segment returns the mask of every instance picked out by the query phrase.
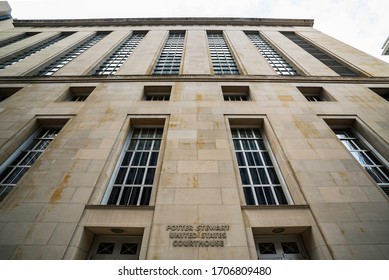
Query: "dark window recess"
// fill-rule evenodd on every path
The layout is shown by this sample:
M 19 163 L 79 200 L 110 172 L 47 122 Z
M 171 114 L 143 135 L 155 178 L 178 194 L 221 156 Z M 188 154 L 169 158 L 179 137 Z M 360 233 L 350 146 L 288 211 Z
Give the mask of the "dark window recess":
M 376 93 L 376 94 L 380 96 L 387 101 L 389 101 L 389 88 L 368 88 L 371 90 Z
M 86 100 L 94 89 L 96 88 L 94 87 L 70 87 L 65 93 L 64 97 L 63 95 L 60 101 L 80 102 L 82 102 Z
M 7 39 L 4 40 L 0 42 L 0 48 L 14 43 L 30 37 L 35 35 L 39 33 L 37 32 L 27 32 L 20 35 Z
M 250 100 L 249 93 L 249 87 L 247 86 L 222 86 L 223 98 L 226 101 L 246 101 Z
M 300 87 L 300 86 L 296 88 L 304 95 L 304 96 L 308 101 L 313 102 L 333 101 L 337 101 L 322 87 Z
M 21 89 L 23 88 L 19 87 L 3 87 L 5 88 L 0 88 L 0 102 L 8 98 Z
M 169 101 L 172 87 L 170 86 L 145 86 L 144 89 L 144 100 L 149 101 Z
M 326 65 L 334 71 L 341 76 L 361 76 L 347 67 L 323 52 L 318 48 L 297 35 L 293 32 L 281 32 L 281 33 L 302 48 L 316 58 Z

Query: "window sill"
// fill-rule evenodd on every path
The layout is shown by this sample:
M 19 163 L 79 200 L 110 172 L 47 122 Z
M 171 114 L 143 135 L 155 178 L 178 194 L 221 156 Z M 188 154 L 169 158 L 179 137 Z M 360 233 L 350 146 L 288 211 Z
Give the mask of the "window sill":
M 243 210 L 262 210 L 267 209 L 265 210 L 291 209 L 310 209 L 310 206 L 308 205 L 244 205 L 240 207 Z
M 126 205 L 85 205 L 85 209 L 107 210 L 130 210 L 150 210 L 154 211 L 155 210 L 155 206 L 144 205 L 140 206 Z

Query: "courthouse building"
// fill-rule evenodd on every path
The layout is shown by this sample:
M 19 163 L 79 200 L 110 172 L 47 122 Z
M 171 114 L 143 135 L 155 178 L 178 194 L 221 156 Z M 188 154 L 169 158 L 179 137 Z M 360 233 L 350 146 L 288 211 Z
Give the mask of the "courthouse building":
M 138 18 L 59 20 L 14 20 L 5 11 L 0 20 L 0 259 L 253 259 L 389 259 L 389 65 L 313 28 L 313 19 L 232 18 Z

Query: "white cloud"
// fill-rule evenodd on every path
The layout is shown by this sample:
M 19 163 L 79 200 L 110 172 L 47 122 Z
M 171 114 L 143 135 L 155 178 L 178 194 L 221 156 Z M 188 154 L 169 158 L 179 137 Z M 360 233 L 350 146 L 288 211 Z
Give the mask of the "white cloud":
M 384 42 L 389 35 L 389 1 L 385 0 L 323 0 L 319 1 L 305 0 L 200 0 L 193 1 L 181 0 L 142 0 L 138 1 L 114 0 L 50 0 L 8 0 L 13 10 L 13 16 L 20 19 L 45 18 L 57 19 L 62 18 L 85 18 L 150 17 L 236 17 L 281 18 L 309 18 L 315 20 L 314 28 L 381 59 L 389 62 L 389 56 L 381 56 L 381 49 Z

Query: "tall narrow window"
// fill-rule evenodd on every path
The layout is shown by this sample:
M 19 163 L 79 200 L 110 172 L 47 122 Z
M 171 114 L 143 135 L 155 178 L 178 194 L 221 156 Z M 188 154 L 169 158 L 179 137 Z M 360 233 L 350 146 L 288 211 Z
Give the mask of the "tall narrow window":
M 66 65 L 98 42 L 105 37 L 108 33 L 98 33 L 88 39 L 77 47 L 67 53 L 51 64 L 38 73 L 37 76 L 50 76 L 52 75 Z
M 274 164 L 265 143 L 265 139 L 262 132 L 259 128 L 232 128 L 232 136 L 236 154 L 241 179 L 246 200 L 247 205 L 273 205 L 288 204 L 288 200 L 285 195 Z
M 4 61 L 0 62 L 0 70 L 5 68 L 18 62 L 34 54 L 35 53 L 40 51 L 69 36 L 72 33 L 62 33 L 59 35 L 55 36 L 55 37 L 48 40 L 31 48 L 30 48 L 23 52 L 19 54 L 12 56 Z
M 53 139 L 56 137 L 60 130 L 59 128 L 43 128 L 35 133 L 0 167 L 0 201 L 4 199 L 4 198 L 12 189 L 44 151 Z
M 344 65 L 343 65 L 313 45 L 302 38 L 298 36 L 293 32 L 281 32 L 281 33 L 299 46 L 316 58 L 326 65 L 334 71 L 341 76 L 360 76 L 354 72 Z
M 380 156 L 376 150 L 372 148 L 370 144 L 361 136 L 349 128 L 343 129 L 332 128 L 337 136 L 344 145 L 351 153 L 355 159 L 359 162 L 374 180 L 381 188 L 386 194 L 389 198 L 389 166 L 387 162 Z
M 185 37 L 185 31 L 170 31 L 169 36 L 166 41 L 157 63 L 154 70 L 153 75 L 175 75 L 179 74 L 182 57 L 184 45 Z
M 94 73 L 93 75 L 114 75 L 120 68 L 132 53 L 142 40 L 146 34 L 146 32 L 138 32 L 132 34 L 129 38 L 124 41 L 116 51 L 111 54 L 107 60 L 102 63 Z
M 22 34 L 21 34 L 11 38 L 7 39 L 4 40 L 0 42 L 0 48 L 14 43 L 22 40 L 35 35 L 40 33 L 38 32 L 27 32 Z
M 260 34 L 256 32 L 246 32 L 246 34 L 250 40 L 259 51 L 263 57 L 267 60 L 271 67 L 275 70 L 278 75 L 293 76 L 298 75 L 297 71 L 290 65 L 288 63 L 268 42 L 266 42 Z
M 232 54 L 223 36 L 222 32 L 207 32 L 208 42 L 211 57 L 214 73 L 217 75 L 235 75 L 239 74 L 239 71 Z
M 148 205 L 149 203 L 153 184 L 162 137 L 163 128 L 149 128 L 144 127 L 140 128 L 134 128 L 126 142 L 114 174 L 112 178 L 107 192 L 106 197 L 103 201 L 104 204 L 125 205 Z

